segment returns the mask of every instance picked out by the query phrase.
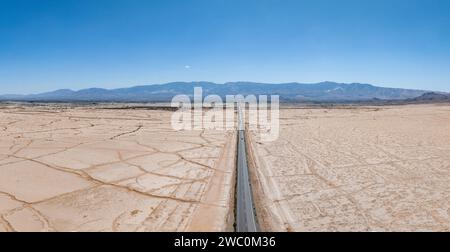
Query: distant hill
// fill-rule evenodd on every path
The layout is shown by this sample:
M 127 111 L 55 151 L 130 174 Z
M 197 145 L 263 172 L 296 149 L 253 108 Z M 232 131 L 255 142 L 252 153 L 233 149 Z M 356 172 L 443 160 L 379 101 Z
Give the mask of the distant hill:
M 178 94 L 186 94 L 192 96 L 194 87 L 203 87 L 203 95 L 216 94 L 220 96 L 240 94 L 245 95 L 253 94 L 256 95 L 279 95 L 281 101 L 295 102 L 310 101 L 354 101 L 379 100 L 395 100 L 412 99 L 424 95 L 428 91 L 406 89 L 378 87 L 373 85 L 356 83 L 349 84 L 330 82 L 323 82 L 315 84 L 288 83 L 278 84 L 273 84 L 246 82 L 231 82 L 223 84 L 219 84 L 208 82 L 173 82 L 173 83 L 138 86 L 128 88 L 110 89 L 93 88 L 76 91 L 65 89 L 45 93 L 28 95 L 0 95 L 0 100 L 21 101 L 93 101 L 104 102 L 108 101 L 125 102 L 158 102 L 171 101 L 172 97 Z
M 410 99 L 408 99 L 408 101 L 417 102 L 450 102 L 450 94 L 433 92 L 427 92 L 420 96 Z

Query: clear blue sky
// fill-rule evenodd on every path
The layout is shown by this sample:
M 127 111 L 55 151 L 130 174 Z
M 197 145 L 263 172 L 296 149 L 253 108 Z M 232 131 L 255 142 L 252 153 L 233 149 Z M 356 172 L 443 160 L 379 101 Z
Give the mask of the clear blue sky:
M 175 81 L 193 81 L 204 80 L 222 83 L 230 81 L 285 82 L 318 82 L 327 80 L 341 82 L 362 82 L 385 86 L 450 91 L 450 0 L 316 0 L 312 1 L 294 0 L 145 0 L 141 1 L 129 0 L 120 1 L 110 0 L 0 0 L 0 93 L 33 93 L 63 88 L 80 89 L 90 87 L 112 88 Z

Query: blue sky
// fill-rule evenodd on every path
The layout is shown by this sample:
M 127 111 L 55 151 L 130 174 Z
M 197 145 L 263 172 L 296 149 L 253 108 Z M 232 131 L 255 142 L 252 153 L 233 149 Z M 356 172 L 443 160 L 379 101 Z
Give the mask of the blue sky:
M 205 80 L 221 83 L 229 81 L 285 82 L 302 82 L 306 83 L 326 81 L 370 83 L 385 86 L 450 91 L 450 1 L 446 0 L 277 0 L 128 0 L 124 1 L 106 0 L 0 0 L 0 93 L 33 93 L 63 88 L 79 89 L 91 87 L 113 88 L 176 81 L 194 81 Z

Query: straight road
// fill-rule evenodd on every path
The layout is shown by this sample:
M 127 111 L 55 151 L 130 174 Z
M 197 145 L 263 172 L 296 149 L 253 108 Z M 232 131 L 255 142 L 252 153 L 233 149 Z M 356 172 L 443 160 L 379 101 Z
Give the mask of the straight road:
M 238 147 L 237 168 L 236 211 L 236 232 L 258 232 L 259 228 L 256 219 L 256 215 L 253 202 L 252 191 L 250 183 L 249 173 L 248 169 L 246 152 L 245 133 L 242 110 L 240 105 L 238 105 Z

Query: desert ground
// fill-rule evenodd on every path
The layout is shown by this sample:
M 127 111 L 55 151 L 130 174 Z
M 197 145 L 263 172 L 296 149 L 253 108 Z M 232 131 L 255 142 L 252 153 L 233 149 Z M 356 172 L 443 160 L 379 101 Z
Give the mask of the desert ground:
M 170 124 L 171 111 L 140 109 L 127 109 L 93 106 L 0 104 L 0 231 L 228 231 L 232 229 L 233 219 L 235 144 L 236 132 L 214 131 L 173 131 Z
M 217 130 L 191 130 L 173 131 L 170 122 L 172 112 L 164 110 L 118 105 L 28 104 L 0 103 L 0 231 L 233 231 L 237 132 Z M 262 231 L 450 231 L 450 105 L 430 105 L 310 107 L 282 106 L 280 112 L 280 137 L 275 142 L 262 142 L 258 131 L 248 131 L 247 138 L 250 173 L 258 220 Z
M 327 109 L 321 108 L 288 108 L 280 110 L 280 136 L 277 141 L 266 143 L 259 141 L 257 131 L 249 135 L 251 145 L 253 184 L 259 218 L 263 229 L 274 231 L 450 231 L 450 105 L 409 105 L 386 107 L 351 107 Z

